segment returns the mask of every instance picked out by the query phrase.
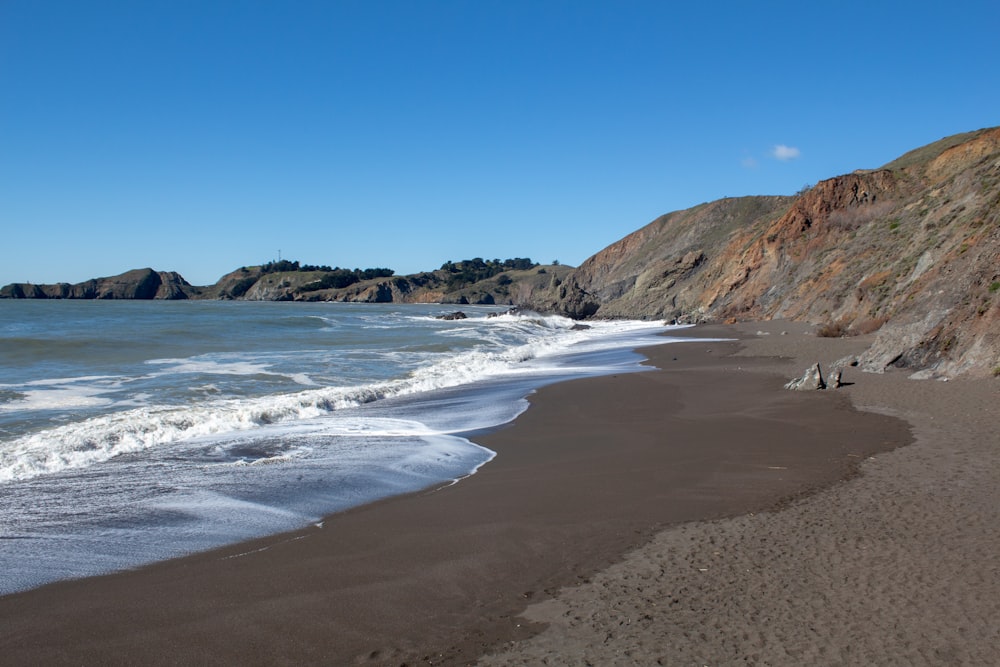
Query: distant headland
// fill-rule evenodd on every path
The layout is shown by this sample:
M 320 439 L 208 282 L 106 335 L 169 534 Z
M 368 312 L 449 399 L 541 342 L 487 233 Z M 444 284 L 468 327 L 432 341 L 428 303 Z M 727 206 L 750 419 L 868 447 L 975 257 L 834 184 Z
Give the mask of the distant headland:
M 157 271 L 151 268 L 136 269 L 116 276 L 97 278 L 74 284 L 65 283 L 47 284 L 14 283 L 0 289 L 0 298 L 29 299 L 106 299 L 169 300 L 202 299 L 273 301 L 330 301 L 376 303 L 436 303 L 513 305 L 531 300 L 536 292 L 547 289 L 571 271 L 572 267 L 555 264 L 542 266 L 528 258 L 498 259 L 486 260 L 476 258 L 459 261 L 448 261 L 438 269 L 405 276 L 397 276 L 391 268 L 349 269 L 304 264 L 287 260 L 273 261 L 263 265 L 242 267 L 225 275 L 211 286 L 193 286 L 176 272 Z

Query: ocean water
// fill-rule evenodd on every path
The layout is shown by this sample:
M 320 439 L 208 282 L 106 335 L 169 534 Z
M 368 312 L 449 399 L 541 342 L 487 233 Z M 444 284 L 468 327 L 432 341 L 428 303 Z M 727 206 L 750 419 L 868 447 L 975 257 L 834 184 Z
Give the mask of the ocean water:
M 526 396 L 544 384 L 574 377 L 643 370 L 635 347 L 670 342 L 661 323 L 627 321 L 590 323 L 585 329 L 562 317 L 505 313 L 502 308 L 462 306 L 469 319 L 446 321 L 435 317 L 455 310 L 455 306 L 224 302 L 0 301 L 0 595 L 58 580 L 105 573 L 315 523 L 329 512 L 463 478 L 491 460 L 495 454 L 469 440 L 470 434 L 509 422 L 527 407 Z

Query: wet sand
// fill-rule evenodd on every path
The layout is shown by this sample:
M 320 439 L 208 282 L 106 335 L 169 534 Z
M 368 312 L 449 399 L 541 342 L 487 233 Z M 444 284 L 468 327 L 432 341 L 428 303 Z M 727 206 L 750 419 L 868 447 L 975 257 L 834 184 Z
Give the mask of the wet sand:
M 533 406 L 511 426 L 475 439 L 499 453 L 495 460 L 458 484 L 388 500 L 329 517 L 321 526 L 162 563 L 131 572 L 58 584 L 0 598 L 0 654 L 5 664 L 470 664 L 488 652 L 487 664 L 579 664 L 593 654 L 595 664 L 691 664 L 678 636 L 722 659 L 768 643 L 781 617 L 795 621 L 827 588 L 787 589 L 781 614 L 743 618 L 741 631 L 715 612 L 724 591 L 739 600 L 702 560 L 717 551 L 737 559 L 757 558 L 739 538 L 776 549 L 756 523 L 762 516 L 780 526 L 790 543 L 808 542 L 807 554 L 835 557 L 852 535 L 827 532 L 828 521 L 795 524 L 803 506 L 865 480 L 874 463 L 864 463 L 865 475 L 844 483 L 864 460 L 911 442 L 910 424 L 891 415 L 857 411 L 850 402 L 864 396 L 866 381 L 836 392 L 787 392 L 780 385 L 801 369 L 769 357 L 800 343 L 839 353 L 840 341 L 826 341 L 798 333 L 755 342 L 739 357 L 743 342 L 686 342 L 647 349 L 652 364 L 664 370 L 566 382 L 546 388 L 531 398 Z M 660 588 L 616 587 L 608 581 L 630 581 L 633 575 L 618 572 L 638 557 L 640 571 L 658 573 Z M 713 529 L 752 522 L 720 550 L 712 546 Z M 850 523 L 879 527 L 884 508 L 870 504 Z M 728 327 L 697 327 L 688 334 L 717 337 L 751 334 Z M 770 596 L 766 582 L 751 576 L 746 600 Z M 681 599 L 695 617 L 662 613 L 668 600 Z M 624 621 L 617 612 L 624 603 L 646 611 L 646 621 L 635 611 Z M 734 619 L 746 609 L 739 603 L 724 605 Z M 827 563 L 818 561 L 819 575 L 834 576 Z M 921 495 L 919 486 L 895 502 Z M 771 572 L 761 560 L 760 577 Z

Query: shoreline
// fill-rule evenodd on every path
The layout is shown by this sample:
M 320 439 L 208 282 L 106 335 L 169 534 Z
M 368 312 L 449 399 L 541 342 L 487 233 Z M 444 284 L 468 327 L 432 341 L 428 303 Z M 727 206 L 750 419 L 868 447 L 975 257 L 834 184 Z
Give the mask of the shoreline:
M 474 441 L 497 452 L 497 458 L 460 483 L 385 500 L 327 517 L 322 525 L 102 577 L 63 582 L 0 598 L 0 648 L 11 664 L 244 662 L 249 664 L 298 663 L 355 664 L 469 664 L 485 653 L 543 631 L 543 624 L 518 617 L 531 603 L 598 574 L 657 537 L 663 529 L 777 508 L 851 476 L 858 460 L 909 442 L 909 426 L 892 417 L 854 410 L 846 396 L 783 391 L 772 358 L 735 356 L 746 342 L 690 342 L 640 349 L 661 370 L 572 380 L 545 387 L 530 398 L 532 406 L 511 424 Z M 731 338 L 736 328 L 697 326 L 670 335 Z M 857 443 L 859 431 L 871 435 Z

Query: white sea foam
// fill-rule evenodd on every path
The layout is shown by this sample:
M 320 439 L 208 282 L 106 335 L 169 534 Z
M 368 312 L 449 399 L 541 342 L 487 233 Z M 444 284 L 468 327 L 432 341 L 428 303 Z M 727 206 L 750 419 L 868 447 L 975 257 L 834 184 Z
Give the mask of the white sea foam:
M 119 387 L 126 379 L 119 376 L 101 376 L 86 376 L 63 378 L 52 378 L 31 381 L 18 385 L 10 384 L 0 385 L 0 389 L 13 389 L 19 394 L 19 398 L 0 405 L 0 411 L 35 411 L 70 408 L 84 408 L 111 405 L 114 401 L 102 395 Z
M 489 320 L 500 329 L 515 328 L 530 341 L 510 347 L 479 346 L 454 355 L 447 355 L 396 380 L 345 387 L 327 387 L 262 397 L 208 401 L 183 407 L 140 407 L 104 415 L 26 435 L 0 445 L 0 481 L 22 480 L 50 473 L 92 465 L 118 456 L 188 439 L 208 437 L 317 418 L 333 412 L 386 398 L 442 389 L 513 374 L 534 374 L 550 371 L 554 366 L 524 362 L 549 358 L 585 342 L 588 349 L 621 345 L 621 340 L 608 343 L 617 336 L 652 330 L 653 324 L 632 322 L 597 323 L 590 329 L 578 330 L 566 318 L 517 315 L 505 315 Z M 161 359 L 151 363 L 169 366 L 171 372 L 230 374 L 268 374 L 268 363 L 223 362 L 183 359 Z M 376 421 L 363 425 L 354 424 L 352 435 L 361 435 L 365 430 L 384 435 L 398 434 L 381 423 Z M 84 391 L 74 395 L 79 401 L 99 400 Z M 399 434 L 424 435 L 410 425 L 400 430 Z
M 299 446 L 289 448 L 273 454 L 268 452 L 258 451 L 250 454 L 248 450 L 242 450 L 242 456 L 232 461 L 227 462 L 220 465 L 245 466 L 257 466 L 292 462 L 310 456 L 314 451 L 312 447 Z M 231 445 L 235 444 L 237 448 L 241 444 L 237 441 L 227 446 L 221 443 L 213 449 L 217 455 L 225 458 L 235 456 Z
M 184 408 L 154 407 L 135 408 L 45 430 L 4 443 L 0 452 L 0 481 L 22 480 L 49 473 L 88 466 L 123 454 L 136 452 L 160 445 L 196 438 L 249 430 L 278 423 L 312 419 L 337 410 L 357 406 L 389 396 L 419 391 L 418 386 L 431 386 L 426 383 L 416 384 L 404 381 L 354 388 L 329 388 L 244 400 L 222 400 Z M 366 426 L 359 425 L 353 435 L 360 435 Z M 405 434 L 414 434 L 410 428 Z
M 20 384 L 0 384 L 0 388 L 40 386 L 57 386 L 73 384 L 100 382 L 115 382 L 124 380 L 123 376 L 107 375 L 89 375 L 87 376 L 82 376 L 51 378 L 30 381 Z
M 305 386 L 317 386 L 317 382 L 306 373 L 302 372 L 285 373 L 273 370 L 273 364 L 265 362 L 254 362 L 242 360 L 232 361 L 219 361 L 202 358 L 189 358 L 185 359 L 162 359 L 148 360 L 146 364 L 164 366 L 163 370 L 149 374 L 144 378 L 149 378 L 167 375 L 192 374 L 201 375 L 257 376 L 258 375 L 289 379 L 298 384 Z
M 285 376 L 294 381 L 298 384 L 306 386 L 316 386 L 319 384 L 314 380 L 306 373 L 294 373 Z
M 61 387 L 45 390 L 29 390 L 19 392 L 22 396 L 15 400 L 0 404 L 0 411 L 35 411 L 71 408 L 86 408 L 110 405 L 114 401 L 100 396 L 103 390 L 85 387 Z
M 271 364 L 258 362 L 240 361 L 223 362 L 200 358 L 187 358 L 183 359 L 157 359 L 146 361 L 147 364 L 167 367 L 159 373 L 180 374 L 231 375 L 270 375 L 275 374 L 270 370 Z

